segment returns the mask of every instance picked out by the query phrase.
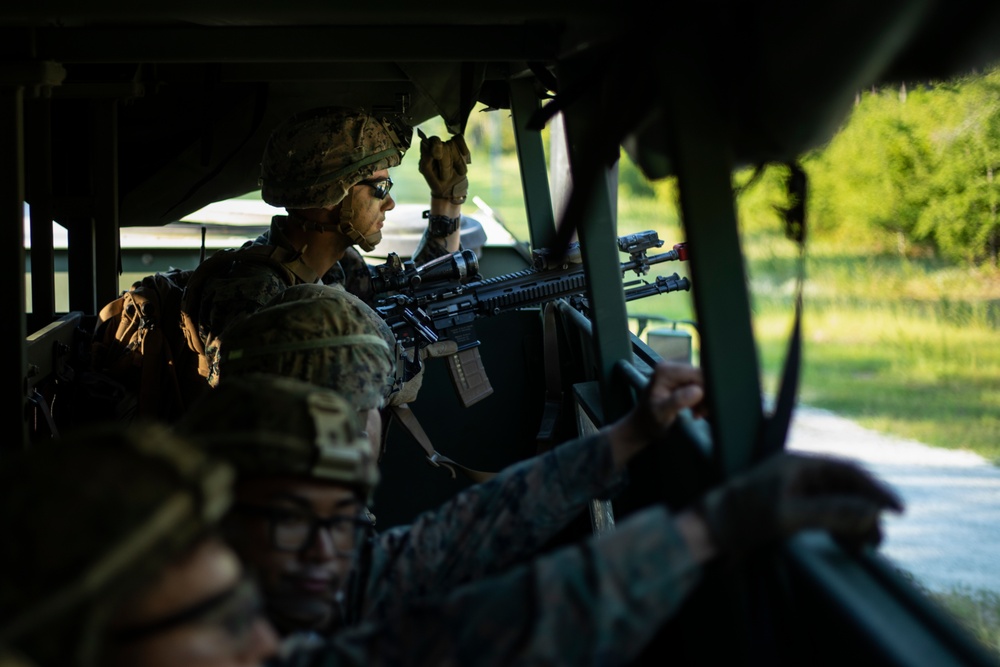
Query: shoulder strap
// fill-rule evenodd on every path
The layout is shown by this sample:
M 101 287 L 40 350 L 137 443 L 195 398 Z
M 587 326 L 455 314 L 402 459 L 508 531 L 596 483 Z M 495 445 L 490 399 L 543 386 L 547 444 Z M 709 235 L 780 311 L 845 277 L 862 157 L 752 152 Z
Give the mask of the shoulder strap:
M 398 418 L 400 422 L 422 447 L 425 453 L 428 463 L 435 467 L 443 467 L 449 471 L 452 478 L 456 478 L 456 469 L 460 471 L 474 482 L 479 483 L 485 482 L 493 478 L 497 474 L 493 472 L 485 472 L 468 468 L 437 452 L 414 414 L 407 404 L 403 404 L 391 407 L 393 414 Z

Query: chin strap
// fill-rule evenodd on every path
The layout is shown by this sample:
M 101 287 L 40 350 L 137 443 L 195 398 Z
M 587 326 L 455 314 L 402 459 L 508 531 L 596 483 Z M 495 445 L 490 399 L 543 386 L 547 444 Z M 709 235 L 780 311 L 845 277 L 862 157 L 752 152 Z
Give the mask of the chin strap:
M 378 230 L 366 236 L 357 231 L 353 225 L 353 220 L 355 215 L 353 205 L 354 191 L 350 190 L 340 204 L 340 221 L 338 229 L 340 232 L 349 238 L 353 245 L 357 245 L 363 250 L 367 252 L 372 251 L 382 238 L 382 231 Z
M 341 205 L 340 219 L 339 223 L 326 223 L 308 219 L 296 213 L 294 209 L 289 209 L 287 213 L 288 217 L 293 219 L 301 225 L 304 230 L 326 232 L 338 232 L 347 237 L 352 245 L 356 245 L 366 252 L 372 251 L 382 238 L 381 229 L 366 236 L 359 233 L 353 226 L 354 213 L 352 205 L 353 193 L 348 193 Z

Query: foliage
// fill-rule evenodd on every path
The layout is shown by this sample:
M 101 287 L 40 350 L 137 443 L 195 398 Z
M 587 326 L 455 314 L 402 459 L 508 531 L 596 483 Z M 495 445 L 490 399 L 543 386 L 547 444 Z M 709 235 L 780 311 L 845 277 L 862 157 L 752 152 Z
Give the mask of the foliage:
M 842 130 L 825 147 L 804 158 L 814 194 L 810 203 L 814 233 L 831 237 L 863 239 L 867 244 L 909 255 L 933 252 L 956 263 L 997 265 L 1000 248 L 1000 220 L 996 214 L 1000 191 L 993 172 L 1000 167 L 1000 67 L 982 74 L 952 81 L 923 84 L 909 90 L 904 86 L 864 92 Z

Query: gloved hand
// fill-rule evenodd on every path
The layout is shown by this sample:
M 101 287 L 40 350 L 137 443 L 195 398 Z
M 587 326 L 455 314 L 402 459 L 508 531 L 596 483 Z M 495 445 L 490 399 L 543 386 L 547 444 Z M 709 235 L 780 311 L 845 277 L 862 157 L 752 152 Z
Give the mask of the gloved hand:
M 756 467 L 707 494 L 699 504 L 699 509 L 708 526 L 709 533 L 719 550 L 740 555 L 804 529 L 826 529 L 839 543 L 855 550 L 866 544 L 877 544 L 881 541 L 880 514 L 883 510 L 903 511 L 903 504 L 896 494 L 857 465 L 830 458 L 783 453 L 766 460 Z
M 464 139 L 461 135 L 456 135 L 444 142 L 437 136 L 427 137 L 421 133 L 419 170 L 429 185 L 432 197 L 440 199 L 446 199 L 456 204 L 464 203 L 468 193 L 467 165 L 471 163 L 471 155 Z
M 419 372 L 412 378 L 403 384 L 399 391 L 392 394 L 389 398 L 389 406 L 397 406 L 415 401 L 421 388 L 426 365 L 422 363 Z M 451 340 L 444 340 L 436 343 L 432 343 L 420 349 L 419 358 L 423 361 L 429 358 L 443 357 L 457 352 L 458 344 Z

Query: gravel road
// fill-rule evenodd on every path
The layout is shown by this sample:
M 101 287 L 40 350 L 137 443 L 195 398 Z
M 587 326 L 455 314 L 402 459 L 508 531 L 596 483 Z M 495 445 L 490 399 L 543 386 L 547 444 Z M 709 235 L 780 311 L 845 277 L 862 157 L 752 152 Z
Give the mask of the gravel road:
M 882 553 L 932 591 L 946 592 L 958 588 L 984 589 L 1000 593 L 1000 468 L 970 452 L 929 447 L 921 443 L 879 434 L 826 411 L 800 405 L 794 417 L 787 445 L 788 450 L 831 454 L 855 460 L 891 485 L 901 496 L 906 504 L 905 514 L 886 518 Z

